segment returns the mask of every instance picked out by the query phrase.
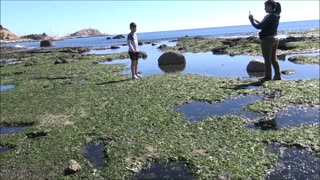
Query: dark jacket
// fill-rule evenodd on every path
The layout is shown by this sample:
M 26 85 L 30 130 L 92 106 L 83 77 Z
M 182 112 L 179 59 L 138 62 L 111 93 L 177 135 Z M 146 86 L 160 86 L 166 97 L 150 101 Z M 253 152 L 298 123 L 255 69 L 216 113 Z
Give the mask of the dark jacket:
M 273 36 L 277 35 L 277 31 L 279 23 L 280 15 L 279 15 L 275 13 L 270 13 L 272 14 L 268 14 L 262 22 L 255 23 L 254 21 L 251 21 L 251 24 L 257 29 L 261 29 L 261 32 L 259 34 L 259 38 L 262 39 L 269 36 Z

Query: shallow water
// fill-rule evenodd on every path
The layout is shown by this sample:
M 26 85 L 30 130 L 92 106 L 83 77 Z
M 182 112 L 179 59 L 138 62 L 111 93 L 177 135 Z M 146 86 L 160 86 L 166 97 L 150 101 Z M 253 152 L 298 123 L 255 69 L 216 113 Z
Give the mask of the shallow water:
M 7 147 L 0 147 L 0 153 L 3 153 L 11 150 L 11 148 Z
M 14 127 L 0 126 L 0 134 L 6 134 L 17 133 L 22 131 L 26 129 L 28 127 Z
M 0 92 L 9 90 L 16 87 L 14 86 L 16 85 L 14 85 L 8 84 L 10 85 L 0 85 Z
M 106 159 L 104 151 L 105 144 L 103 143 L 99 144 L 88 144 L 83 147 L 83 151 L 82 153 L 85 158 L 89 160 L 89 161 L 93 166 L 93 167 L 97 169 L 101 169 L 105 167 L 105 161 Z
M 304 109 L 296 107 L 288 107 L 288 108 L 278 113 L 277 112 L 276 119 L 277 125 L 276 123 L 276 128 L 279 129 L 290 126 L 297 126 L 310 124 L 319 123 L 320 119 L 320 112 L 319 108 L 304 108 Z
M 249 73 L 245 70 L 249 62 L 254 59 L 258 59 L 263 60 L 262 56 L 252 56 L 240 55 L 232 57 L 228 55 L 214 55 L 210 52 L 202 53 L 189 53 L 184 53 L 186 59 L 186 63 L 185 67 L 176 67 L 176 72 L 180 73 L 189 74 L 196 74 L 205 76 L 222 77 L 238 78 L 245 79 L 250 79 L 260 77 L 264 75 L 263 73 Z M 311 56 L 315 56 L 319 53 L 310 53 L 308 54 L 301 54 L 287 55 L 284 60 L 279 60 L 280 68 L 281 70 L 292 69 L 297 73 L 290 75 L 282 75 L 282 79 L 294 80 L 299 79 L 304 79 L 319 78 L 320 73 L 319 70 L 320 70 L 319 65 L 301 64 L 296 64 L 287 60 L 292 56 L 302 55 Z M 161 67 L 158 66 L 158 59 L 163 52 L 157 48 L 158 46 L 144 45 L 140 46 L 140 50 L 144 51 L 148 54 L 148 58 L 145 60 L 139 60 L 138 71 L 141 71 L 143 76 L 149 76 L 159 74 L 163 74 L 168 72 Z M 106 61 L 99 64 L 124 64 L 128 70 L 123 71 L 123 74 L 130 74 L 130 59 L 125 59 L 121 60 L 114 60 L 110 62 Z M 89 52 L 89 54 L 109 54 L 122 52 L 126 52 L 128 48 L 125 46 L 121 46 L 121 48 L 116 50 L 97 50 Z M 172 67 L 169 72 L 172 72 L 175 70 Z M 170 45 L 174 45 L 173 43 Z
M 268 119 L 263 119 L 255 123 L 255 127 L 254 125 L 250 125 L 246 126 L 249 128 L 254 128 L 254 129 L 258 128 L 262 130 L 278 130 L 284 128 L 290 127 L 307 125 L 314 124 L 319 124 L 320 122 L 320 109 L 318 108 L 302 108 L 291 106 L 287 108 L 276 113 L 274 117 L 268 117 Z
M 211 104 L 206 102 L 193 102 L 185 104 L 182 105 L 174 108 L 174 110 L 175 110 L 182 113 L 187 120 L 192 123 L 200 122 L 209 116 L 215 116 L 232 115 L 236 115 L 244 117 L 251 119 L 254 119 L 258 117 L 258 114 L 252 112 L 248 112 L 243 110 L 248 104 L 261 100 L 263 96 L 261 95 L 251 95 L 249 96 L 239 97 L 234 99 L 226 100 L 220 103 Z
M 278 144 L 267 145 L 267 151 L 275 153 L 278 157 L 278 161 L 276 165 L 273 169 L 269 170 L 269 174 L 266 178 L 267 180 L 278 179 L 320 179 L 320 161 L 319 157 L 317 157 L 304 150 L 301 150 L 295 147 L 290 148 L 282 147 Z
M 195 179 L 194 178 L 191 173 L 187 166 L 182 162 L 174 162 L 162 164 L 157 162 L 154 162 L 149 168 L 145 168 L 135 176 L 131 179 L 134 180 L 138 180 L 145 179 L 143 180 L 150 179 L 155 179 L 159 180 L 170 179 L 191 180 Z

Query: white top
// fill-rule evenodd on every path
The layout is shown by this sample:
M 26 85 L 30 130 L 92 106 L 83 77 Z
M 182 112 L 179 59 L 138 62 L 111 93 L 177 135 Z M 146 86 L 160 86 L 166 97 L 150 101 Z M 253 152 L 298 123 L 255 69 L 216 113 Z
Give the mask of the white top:
M 127 37 L 127 43 L 129 47 L 129 51 L 132 52 L 137 52 L 138 50 L 138 39 L 136 33 L 129 33 Z

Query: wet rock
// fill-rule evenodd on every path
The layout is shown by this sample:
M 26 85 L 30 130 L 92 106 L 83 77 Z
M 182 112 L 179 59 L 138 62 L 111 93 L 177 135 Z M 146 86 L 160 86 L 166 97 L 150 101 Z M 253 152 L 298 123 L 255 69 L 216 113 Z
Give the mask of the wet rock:
M 28 61 L 23 65 L 26 66 L 33 66 L 35 63 L 32 61 Z
M 139 50 L 139 54 L 138 57 L 144 59 L 145 60 L 148 56 L 146 52 L 140 51 Z
M 247 66 L 247 71 L 250 72 L 265 72 L 265 65 L 264 61 L 258 60 L 252 60 L 252 62 L 251 60 Z
M 278 49 L 283 50 L 287 50 L 288 49 L 286 39 L 279 39 L 278 48 Z
M 118 35 L 112 38 L 115 39 L 121 39 L 126 37 L 122 35 Z
M 152 43 L 152 46 L 155 46 L 156 44 L 157 43 Z
M 78 48 L 78 53 L 80 53 L 80 54 L 85 52 L 89 52 L 91 50 L 88 48 Z
M 218 48 L 214 48 L 211 50 L 213 54 L 227 54 L 228 53 L 226 49 L 228 48 L 224 47 L 216 47 Z
M 168 46 L 165 44 L 162 45 L 161 44 L 158 48 L 158 49 L 162 49 Z
M 285 75 L 288 75 L 295 74 L 295 70 L 289 69 L 287 70 L 282 70 L 281 73 Z
M 159 65 L 174 65 L 185 64 L 186 62 L 186 60 L 183 54 L 177 51 L 168 51 L 164 53 L 159 57 L 158 62 Z
M 275 117 L 265 117 L 259 120 L 259 121 L 254 123 L 256 127 L 257 126 L 260 127 L 262 131 L 263 130 L 276 130 L 277 128 L 276 120 Z
M 51 47 L 55 46 L 54 42 L 50 40 L 44 40 L 40 42 L 40 47 Z
M 55 62 L 54 64 L 66 64 L 72 62 L 72 60 L 64 58 L 65 57 L 58 57 L 58 58 Z
M 28 133 L 26 134 L 27 138 L 33 139 L 45 136 L 47 135 L 47 132 L 39 131 L 38 132 L 34 132 Z
M 278 56 L 277 54 L 277 59 L 281 60 L 285 60 L 286 54 L 279 54 Z
M 81 167 L 79 163 L 74 160 L 71 159 L 68 163 L 68 166 L 66 170 L 70 173 L 75 173 L 80 170 L 81 170 Z
M 105 38 L 108 40 L 113 39 L 110 37 Z
M 117 46 L 111 46 L 110 49 L 119 49 L 121 47 Z
M 143 45 L 144 43 L 140 41 L 138 41 L 138 45 Z

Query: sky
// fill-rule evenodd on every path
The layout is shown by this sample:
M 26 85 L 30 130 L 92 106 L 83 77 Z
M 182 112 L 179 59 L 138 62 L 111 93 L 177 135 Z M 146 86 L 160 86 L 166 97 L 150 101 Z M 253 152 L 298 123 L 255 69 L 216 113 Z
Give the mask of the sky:
M 149 32 L 173 30 L 228 26 L 241 25 L 249 25 L 248 16 L 250 10 L 256 19 L 261 21 L 266 14 L 264 10 L 264 4 L 265 0 L 227 0 L 185 1 L 181 0 L 177 1 L 166 0 L 158 1 L 153 0 L 147 1 L 137 1 L 133 0 L 129 1 L 92 1 L 86 0 L 52 1 L 48 0 L 44 1 L 38 0 L 29 1 L 7 0 L 1 0 L 1 25 L 19 36 L 31 34 L 39 34 L 44 32 L 51 36 L 64 36 L 86 28 L 92 28 L 97 29 L 101 32 L 109 34 L 120 34 L 129 33 L 129 23 L 134 21 L 137 25 L 137 32 Z M 319 0 L 279 0 L 282 6 L 281 22 L 297 21 L 304 20 L 314 20 L 319 19 Z

